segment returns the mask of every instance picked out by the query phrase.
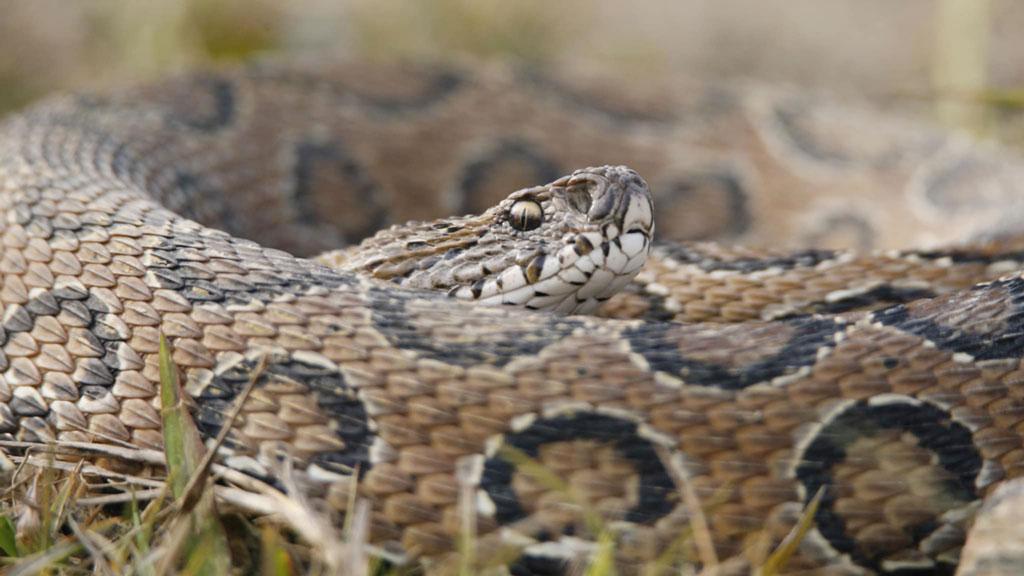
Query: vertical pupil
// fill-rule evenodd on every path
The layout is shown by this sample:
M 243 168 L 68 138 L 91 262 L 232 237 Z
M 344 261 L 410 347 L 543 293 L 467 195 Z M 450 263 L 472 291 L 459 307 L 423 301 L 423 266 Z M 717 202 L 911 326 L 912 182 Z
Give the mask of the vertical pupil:
M 515 228 L 521 230 L 528 230 L 537 227 L 540 222 L 540 214 L 539 207 L 533 204 L 523 203 L 515 205 L 510 213 L 510 221 Z

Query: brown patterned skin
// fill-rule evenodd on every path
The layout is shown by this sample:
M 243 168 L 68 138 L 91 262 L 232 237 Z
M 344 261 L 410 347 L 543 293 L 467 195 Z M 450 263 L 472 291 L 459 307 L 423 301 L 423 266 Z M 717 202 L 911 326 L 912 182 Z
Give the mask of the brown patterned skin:
M 250 377 L 257 381 L 220 457 L 223 463 L 273 483 L 280 458 L 294 458 L 300 488 L 340 520 L 354 489 L 372 505 L 371 538 L 388 557 L 423 561 L 442 572 L 460 533 L 459 478 L 475 487 L 480 560 L 504 545 L 522 545 L 515 573 L 554 571 L 594 539 L 591 509 L 613 533 L 621 572 L 693 563 L 690 510 L 680 496 L 686 481 L 703 505 L 716 555 L 742 567 L 784 536 L 814 492 L 825 490 L 814 526 L 787 570 L 803 573 L 952 572 L 974 510 L 998 485 L 1023 473 L 1024 281 L 1015 275 L 965 289 L 974 282 L 1016 269 L 1021 256 L 1013 235 L 961 248 L 853 257 L 822 250 L 767 254 L 707 245 L 666 245 L 655 250 L 652 270 L 608 312 L 631 320 L 554 315 L 476 306 L 433 293 L 403 290 L 322 266 L 197 223 L 189 217 L 303 255 L 363 237 L 385 222 L 478 211 L 519 187 L 554 180 L 568 166 L 629 163 L 651 182 L 661 239 L 712 237 L 781 247 L 846 240 L 857 247 L 907 247 L 932 241 L 937 221 L 945 239 L 1011 230 L 1002 217 L 1016 205 L 1014 162 L 925 129 L 773 93 L 660 89 L 598 92 L 596 80 L 485 69 L 478 77 L 456 70 L 258 64 L 225 73 L 205 73 L 112 95 L 55 98 L 6 120 L 0 128 L 0 301 L 4 306 L 0 371 L 0 435 L 26 441 L 97 441 L 160 448 L 156 351 L 160 331 L 171 339 L 202 434 L 212 438 Z M 523 456 L 545 463 L 570 488 L 574 498 L 531 475 Z M 758 319 L 732 324 L 672 320 Z

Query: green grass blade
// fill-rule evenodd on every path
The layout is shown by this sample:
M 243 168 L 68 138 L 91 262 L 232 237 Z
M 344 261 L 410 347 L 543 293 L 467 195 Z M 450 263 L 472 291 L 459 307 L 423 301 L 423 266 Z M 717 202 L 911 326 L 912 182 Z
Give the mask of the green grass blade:
M 806 507 L 799 521 L 792 531 L 788 534 L 778 547 L 767 559 L 760 570 L 760 576 L 774 576 L 779 573 L 798 548 L 800 543 L 813 524 L 815 516 L 824 492 L 824 487 L 821 487 Z
M 170 348 L 164 336 L 161 333 L 159 345 L 159 362 L 161 409 L 163 425 L 164 446 L 169 478 L 174 497 L 183 496 L 189 480 L 194 472 L 201 458 L 202 447 L 189 414 L 183 402 L 178 371 L 172 360 Z
M 263 576 L 292 576 L 296 573 L 294 564 L 290 555 L 284 546 L 280 532 L 274 526 L 265 526 L 261 533 L 262 571 Z
M 5 556 L 12 557 L 19 557 L 16 539 L 16 529 L 9 516 L 0 516 L 0 550 L 2 550 Z
M 604 531 L 599 535 L 597 553 L 593 561 L 588 567 L 584 576 L 616 576 L 615 553 L 615 537 L 610 531 Z
M 212 491 L 201 491 L 193 507 L 191 502 L 184 502 L 192 476 L 199 471 L 204 452 L 204 446 L 182 397 L 178 370 L 173 362 L 169 345 L 161 333 L 159 352 L 161 411 L 164 429 L 165 455 L 172 492 L 189 517 L 181 519 L 190 523 L 189 536 L 183 551 L 186 573 L 201 576 L 217 576 L 229 574 L 231 561 L 230 550 L 225 532 L 217 516 Z

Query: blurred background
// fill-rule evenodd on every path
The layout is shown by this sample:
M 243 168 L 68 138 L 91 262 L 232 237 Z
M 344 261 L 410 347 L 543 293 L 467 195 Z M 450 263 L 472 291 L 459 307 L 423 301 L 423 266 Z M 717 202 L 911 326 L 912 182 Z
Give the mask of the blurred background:
M 265 52 L 319 52 L 375 59 L 415 58 L 512 59 L 544 65 L 596 67 L 632 80 L 663 74 L 760 79 L 863 94 L 932 114 L 947 124 L 1013 144 L 1024 145 L 1024 122 L 1019 119 L 1024 82 L 1024 3 L 1017 0 L 643 0 L 429 0 L 0 0 L 0 111 L 7 111 L 54 90 L 129 83 L 205 63 L 237 60 Z

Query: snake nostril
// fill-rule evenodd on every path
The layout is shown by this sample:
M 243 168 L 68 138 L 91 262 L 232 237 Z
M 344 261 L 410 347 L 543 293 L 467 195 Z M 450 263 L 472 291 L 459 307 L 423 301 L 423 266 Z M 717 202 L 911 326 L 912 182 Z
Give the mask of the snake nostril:
M 567 197 L 569 206 L 582 214 L 587 214 L 591 208 L 592 198 L 590 193 L 585 187 L 581 187 L 567 190 Z

